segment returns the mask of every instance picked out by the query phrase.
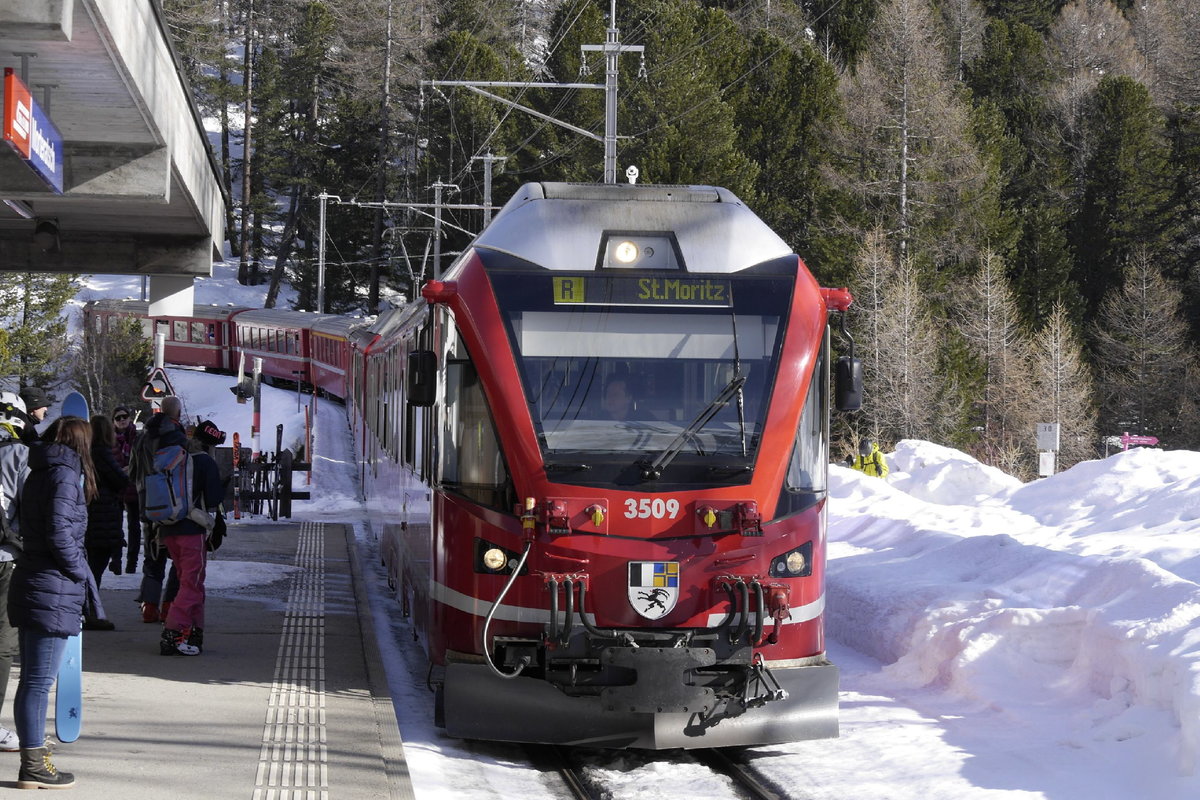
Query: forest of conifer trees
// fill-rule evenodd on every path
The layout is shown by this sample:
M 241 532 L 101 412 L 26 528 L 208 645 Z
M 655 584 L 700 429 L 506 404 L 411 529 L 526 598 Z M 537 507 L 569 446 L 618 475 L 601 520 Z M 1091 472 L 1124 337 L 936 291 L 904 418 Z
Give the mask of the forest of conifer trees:
M 1200 312 L 1200 0 L 638 0 L 618 0 L 616 23 L 623 44 L 644 46 L 644 58 L 621 56 L 618 174 L 636 164 L 643 182 L 720 184 L 733 190 L 788 241 L 824 285 L 848 285 L 858 298 L 850 320 L 866 368 L 868 408 L 834 430 L 842 446 L 869 435 L 885 444 L 913 436 L 954 445 L 1026 478 L 1036 473 L 1035 424 L 1062 424 L 1061 467 L 1104 453 L 1104 438 L 1124 431 L 1157 435 L 1166 448 L 1200 448 L 1200 417 L 1195 408 Z M 312 308 L 318 194 L 341 198 L 328 206 L 327 301 L 333 311 L 373 310 L 430 274 L 432 221 L 421 209 L 370 208 L 348 203 L 431 203 L 438 183 L 447 203 L 482 204 L 486 156 L 494 156 L 493 201 L 499 205 L 522 183 L 533 180 L 601 181 L 603 150 L 594 140 L 459 87 L 422 85 L 423 81 L 603 82 L 603 57 L 580 47 L 604 42 L 610 0 L 163 0 L 181 59 L 206 118 L 220 131 L 218 157 L 235 201 L 226 224 L 243 283 L 291 284 L 302 308 Z M 596 133 L 604 128 L 603 92 L 524 87 L 490 90 L 530 109 Z M 481 211 L 446 211 L 441 250 L 446 263 L 484 224 Z

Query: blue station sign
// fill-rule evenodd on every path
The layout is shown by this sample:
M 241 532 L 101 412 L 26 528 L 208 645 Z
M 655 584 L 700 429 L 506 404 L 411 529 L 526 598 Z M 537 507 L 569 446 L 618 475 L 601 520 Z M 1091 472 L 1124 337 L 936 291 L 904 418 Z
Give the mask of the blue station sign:
M 62 136 L 47 114 L 43 111 L 21 79 L 17 76 L 12 68 L 5 68 L 2 137 L 29 165 L 38 176 L 59 195 L 63 192 L 64 166 Z

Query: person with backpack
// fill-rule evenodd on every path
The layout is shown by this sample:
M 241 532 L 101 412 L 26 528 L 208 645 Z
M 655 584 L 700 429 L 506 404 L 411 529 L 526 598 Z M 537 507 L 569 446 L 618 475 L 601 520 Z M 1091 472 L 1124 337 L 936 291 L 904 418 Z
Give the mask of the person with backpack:
M 852 464 L 852 468 L 868 475 L 886 478 L 889 472 L 889 468 L 885 457 L 873 440 L 866 438 L 860 444 L 859 455 Z
M 178 397 L 168 396 L 162 401 L 162 412 L 150 421 L 135 451 L 134 467 L 143 517 L 150 525 L 153 537 L 162 542 L 178 573 L 179 589 L 165 618 L 160 647 L 160 654 L 193 656 L 201 653 L 204 624 L 206 550 L 208 536 L 215 524 L 215 515 L 223 498 L 218 467 L 210 455 L 204 452 L 188 453 L 188 441 L 180 420 L 182 407 Z
M 17 630 L 9 624 L 7 610 L 8 596 L 17 557 L 20 553 L 19 518 L 20 496 L 28 471 L 28 447 L 20 437 L 28 421 L 23 400 L 15 392 L 0 392 L 0 512 L 0 630 L 0 709 L 3 705 L 13 662 L 18 650 Z M 0 727 L 0 751 L 15 752 L 20 749 L 20 741 L 15 731 Z

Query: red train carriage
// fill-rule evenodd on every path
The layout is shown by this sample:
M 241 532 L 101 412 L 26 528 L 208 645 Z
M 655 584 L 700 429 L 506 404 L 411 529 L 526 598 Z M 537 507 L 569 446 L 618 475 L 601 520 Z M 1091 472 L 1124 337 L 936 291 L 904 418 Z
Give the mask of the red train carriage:
M 345 399 L 348 393 L 348 376 L 350 364 L 350 335 L 356 328 L 365 326 L 366 322 L 361 319 L 331 315 L 327 315 L 312 323 L 310 340 L 311 380 L 313 386 L 336 398 Z
M 732 194 L 712 187 L 526 185 L 443 278 L 423 288 L 428 305 L 397 314 L 364 359 L 365 489 L 388 569 L 441 671 L 437 717 L 451 735 L 474 738 L 652 748 L 749 745 L 837 735 L 837 669 L 825 659 L 823 635 L 829 348 L 827 312 L 849 305 L 845 291 L 820 289 L 797 256 Z
M 253 309 L 240 314 L 233 320 L 234 336 L 232 343 L 231 363 L 236 370 L 241 353 L 245 353 L 245 370 L 250 373 L 255 356 L 262 359 L 262 375 L 283 383 L 299 380 L 309 385 L 312 381 L 310 357 L 311 351 L 311 326 L 328 315 L 279 309 Z
M 156 333 L 163 333 L 165 337 L 164 359 L 167 363 L 184 366 L 195 366 L 213 370 L 227 370 L 231 369 L 230 354 L 230 320 L 240 312 L 248 310 L 241 306 L 195 306 L 190 315 L 148 317 L 148 301 L 103 299 L 88 302 L 83 308 L 84 322 L 90 329 L 103 332 L 109 330 L 113 317 L 133 317 L 140 320 L 147 337 L 152 339 Z

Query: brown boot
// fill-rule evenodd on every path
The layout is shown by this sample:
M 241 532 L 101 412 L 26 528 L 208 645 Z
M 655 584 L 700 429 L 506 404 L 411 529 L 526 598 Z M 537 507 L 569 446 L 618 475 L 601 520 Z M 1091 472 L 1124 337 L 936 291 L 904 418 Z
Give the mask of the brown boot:
M 50 751 L 47 747 L 24 749 L 20 751 L 21 763 L 17 785 L 17 789 L 66 789 L 74 786 L 74 776 L 70 773 L 58 771 L 52 763 Z

